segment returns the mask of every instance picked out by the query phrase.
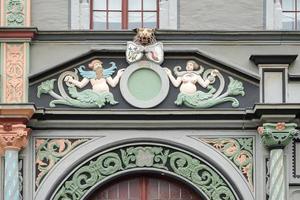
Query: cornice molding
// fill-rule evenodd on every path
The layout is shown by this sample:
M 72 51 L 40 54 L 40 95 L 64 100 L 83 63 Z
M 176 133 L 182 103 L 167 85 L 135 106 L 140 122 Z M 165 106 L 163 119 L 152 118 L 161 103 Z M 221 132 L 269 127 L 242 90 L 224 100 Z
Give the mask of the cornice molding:
M 0 40 L 29 40 L 29 41 L 33 39 L 37 33 L 37 28 L 31 28 L 33 27 L 25 28 L 15 28 L 4 27 L 0 28 Z
M 157 39 L 161 41 L 186 41 L 190 42 L 201 41 L 232 41 L 262 42 L 283 41 L 292 42 L 290 41 L 300 42 L 300 31 L 198 31 L 176 30 L 178 31 L 170 30 L 157 30 L 156 35 Z M 37 35 L 35 39 L 37 41 L 86 41 L 90 40 L 101 41 L 126 41 L 131 40 L 134 36 L 136 32 L 127 30 L 121 31 L 71 31 L 38 31 Z

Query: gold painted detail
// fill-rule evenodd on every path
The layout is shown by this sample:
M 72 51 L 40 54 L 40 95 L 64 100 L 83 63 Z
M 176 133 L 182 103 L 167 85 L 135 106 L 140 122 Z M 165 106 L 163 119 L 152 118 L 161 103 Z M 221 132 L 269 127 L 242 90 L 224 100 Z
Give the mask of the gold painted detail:
M 239 169 L 243 174 L 247 180 L 252 190 L 253 190 L 253 138 L 216 138 L 212 139 L 203 139 L 202 141 L 209 144 L 222 153 L 234 163 Z
M 41 183 L 43 179 L 47 174 L 59 160 L 69 153 L 75 148 L 87 141 L 89 140 L 87 139 L 38 139 L 35 141 L 36 153 L 36 165 L 37 171 L 36 184 L 37 188 Z

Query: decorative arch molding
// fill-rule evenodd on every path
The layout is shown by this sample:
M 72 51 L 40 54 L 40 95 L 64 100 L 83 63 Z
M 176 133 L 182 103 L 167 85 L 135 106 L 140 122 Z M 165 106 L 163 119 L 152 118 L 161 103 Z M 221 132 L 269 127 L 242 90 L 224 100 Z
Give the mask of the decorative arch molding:
M 237 199 L 254 200 L 253 194 L 249 189 L 247 184 L 233 166 L 215 151 L 211 149 L 207 144 L 200 143 L 188 137 L 182 138 L 175 138 L 171 141 L 166 139 L 153 139 L 137 137 L 132 138 L 123 136 L 117 142 L 115 136 L 107 137 L 101 139 L 97 138 L 79 147 L 73 152 L 65 158 L 52 170 L 38 190 L 34 199 L 53 199 L 58 200 L 64 198 L 68 200 L 64 194 L 69 194 L 76 191 L 77 194 L 68 199 L 84 199 L 92 191 L 99 186 L 114 178 L 128 173 L 145 171 L 149 172 L 164 173 L 175 178 L 180 179 L 196 189 L 207 199 L 222 199 L 217 197 L 221 194 L 229 196 L 229 199 Z M 209 183 L 216 184 L 216 189 L 212 189 L 209 185 L 205 185 Z M 188 147 L 181 144 L 189 142 Z M 146 157 L 147 159 L 137 158 L 139 157 Z M 80 186 L 77 182 L 81 182 Z
M 125 173 L 129 171 L 139 171 L 145 168 L 150 171 L 154 170 L 163 173 L 167 173 L 179 179 L 185 179 L 192 183 L 196 189 L 206 197 L 206 199 L 217 200 L 224 198 L 234 200 L 237 198 L 227 181 L 220 173 L 206 162 L 192 154 L 179 149 L 162 144 L 156 143 L 138 143 L 134 144 L 130 144 L 127 146 L 119 146 L 108 150 L 104 153 L 101 153 L 86 162 L 79 167 L 71 174 L 69 174 L 67 179 L 62 184 L 60 188 L 53 197 L 54 200 L 79 200 L 84 198 L 96 185 L 100 184 L 107 179 L 111 179 L 120 173 Z

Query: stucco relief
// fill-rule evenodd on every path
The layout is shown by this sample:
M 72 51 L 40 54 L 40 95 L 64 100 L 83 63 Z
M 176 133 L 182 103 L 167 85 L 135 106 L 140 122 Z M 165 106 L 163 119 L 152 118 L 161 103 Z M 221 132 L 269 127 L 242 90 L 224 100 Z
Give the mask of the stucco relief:
M 254 187 L 253 186 L 253 172 L 254 168 L 253 163 L 253 138 L 205 138 L 201 140 L 209 144 L 219 151 L 223 154 L 234 163 L 243 174 L 247 180 L 249 185 L 253 191 Z
M 4 85 L 4 92 L 3 101 L 6 103 L 17 103 L 24 102 L 25 96 L 25 77 L 24 79 L 26 68 L 26 63 L 25 46 L 23 43 L 19 44 L 11 43 L 13 44 L 4 44 L 5 59 L 4 66 L 4 72 L 5 76 L 3 77 Z
M 28 136 L 31 130 L 28 128 L 23 124 L 2 124 L 4 125 L 0 125 L 0 145 L 2 149 L 9 148 L 20 149 L 26 146 Z
M 131 170 L 154 169 L 163 173 L 171 173 L 179 177 L 187 179 L 194 184 L 196 188 L 202 192 L 207 198 L 213 200 L 226 199 L 235 200 L 237 198 L 224 178 L 209 165 L 205 162 L 187 153 L 174 149 L 157 145 L 149 146 L 132 146 L 124 147 L 109 151 L 85 163 L 70 174 L 68 178 L 54 195 L 53 200 L 78 200 L 84 198 L 92 187 L 95 186 L 100 182 L 107 179 L 115 174 L 125 172 Z
M 97 59 L 91 61 L 88 65 L 89 70 L 85 70 L 86 66 L 82 65 L 79 67 L 74 69 L 74 71 L 66 71 L 60 75 L 57 81 L 58 87 L 60 94 L 53 92 L 55 79 L 48 80 L 42 83 L 38 86 L 38 90 L 37 95 L 40 99 L 41 94 L 47 94 L 51 95 L 55 99 L 50 102 L 50 107 L 54 107 L 58 104 L 69 105 L 69 106 L 85 108 L 97 107 L 101 108 L 107 104 L 114 105 L 118 103 L 114 98 L 113 94 L 109 90 L 109 86 L 114 87 L 117 85 L 124 70 L 125 69 L 120 69 L 117 74 L 113 79 L 112 76 L 115 72 L 117 68 L 116 64 L 110 61 L 111 67 L 104 69 L 102 61 Z M 78 91 L 77 88 L 83 88 L 90 83 L 93 89 L 85 89 L 81 91 Z M 78 72 L 83 79 L 79 80 Z M 65 91 L 65 84 L 67 87 L 68 92 Z
M 27 0 L 8 0 L 6 4 L 6 22 L 7 26 L 24 26 L 25 22 L 25 14 L 26 16 L 25 9 L 25 1 Z
M 193 60 L 189 60 L 186 64 L 186 71 L 179 71 L 182 69 L 181 66 L 177 66 L 174 68 L 174 72 L 177 78 L 173 77 L 171 70 L 167 68 L 164 68 L 172 84 L 176 87 L 180 87 L 180 92 L 177 97 L 175 104 L 179 106 L 184 105 L 188 107 L 195 108 L 209 108 L 221 103 L 228 102 L 232 102 L 232 107 L 239 107 L 239 101 L 232 96 L 242 95 L 243 97 L 245 94 L 243 84 L 239 81 L 229 77 L 230 82 L 227 88 L 227 91 L 222 94 L 225 87 L 225 81 L 223 76 L 218 70 L 214 69 L 208 69 L 204 71 L 203 67 Z M 197 83 L 203 88 L 208 90 L 208 92 L 204 92 L 200 90 L 198 90 L 196 85 Z M 216 76 L 220 82 L 218 89 L 215 88 L 214 84 L 216 80 Z M 203 78 L 201 75 L 203 72 Z
M 41 139 L 36 139 L 35 143 L 36 153 L 36 165 L 37 169 L 36 186 L 37 187 L 40 185 L 43 179 L 53 167 L 56 163 L 60 161 L 63 157 L 69 153 L 74 149 L 89 140 L 87 139 L 55 139 L 39 138 Z

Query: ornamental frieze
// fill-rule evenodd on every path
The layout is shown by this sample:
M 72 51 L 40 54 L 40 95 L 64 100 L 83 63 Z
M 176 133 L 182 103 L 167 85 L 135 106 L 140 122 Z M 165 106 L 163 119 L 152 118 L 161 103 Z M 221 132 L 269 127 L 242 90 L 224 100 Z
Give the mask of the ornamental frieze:
M 137 30 L 137 34 L 132 41 L 127 42 L 126 52 L 91 52 L 89 56 L 85 56 L 81 62 L 74 63 L 70 60 L 70 67 L 65 64 L 54 69 L 50 69 L 42 74 L 30 78 L 30 100 L 40 107 L 54 107 L 59 108 L 66 107 L 70 109 L 86 108 L 93 109 L 181 109 L 240 108 L 251 107 L 258 102 L 259 96 L 259 81 L 247 74 L 244 74 L 231 68 L 196 53 L 189 53 L 175 52 L 169 53 L 164 51 L 164 47 L 162 42 L 158 42 L 152 29 L 141 28 Z

